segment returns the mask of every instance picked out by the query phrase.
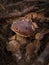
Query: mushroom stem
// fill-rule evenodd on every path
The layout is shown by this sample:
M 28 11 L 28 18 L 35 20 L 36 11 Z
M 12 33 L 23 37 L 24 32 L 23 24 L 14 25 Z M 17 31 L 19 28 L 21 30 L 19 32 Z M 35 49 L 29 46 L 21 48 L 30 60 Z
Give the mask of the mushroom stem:
M 17 34 L 16 36 L 16 40 L 17 40 L 22 44 L 26 43 L 25 44 L 27 43 L 26 38 Z

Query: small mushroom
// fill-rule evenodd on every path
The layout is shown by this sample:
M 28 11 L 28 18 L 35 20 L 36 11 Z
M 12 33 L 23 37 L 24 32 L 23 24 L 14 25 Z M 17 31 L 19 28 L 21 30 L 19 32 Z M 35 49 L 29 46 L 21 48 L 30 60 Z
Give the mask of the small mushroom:
M 14 40 L 10 41 L 7 45 L 7 47 L 8 51 L 10 51 L 14 52 L 20 48 L 20 44 Z
M 40 42 L 37 40 L 32 41 L 34 42 L 29 43 L 26 47 L 26 55 L 25 55 L 28 62 L 32 57 L 34 59 L 36 55 L 36 54 L 38 51 L 40 47 Z
M 26 20 L 19 20 L 14 22 L 13 23 L 11 29 L 17 34 L 21 35 L 19 36 L 27 37 L 31 36 L 33 33 L 32 24 L 33 23 Z
M 20 60 L 22 58 L 20 50 L 20 45 L 17 41 L 13 40 L 9 42 L 6 47 L 7 47 L 7 50 L 12 52 L 13 55 L 16 56 L 17 60 Z
M 26 19 L 20 19 L 22 20 L 17 20 L 14 22 L 13 23 L 11 27 L 11 30 L 15 32 L 16 34 L 16 39 L 23 43 L 26 43 L 26 37 L 29 37 L 34 35 L 34 32 L 37 25 L 34 23 L 33 25 L 33 22 Z

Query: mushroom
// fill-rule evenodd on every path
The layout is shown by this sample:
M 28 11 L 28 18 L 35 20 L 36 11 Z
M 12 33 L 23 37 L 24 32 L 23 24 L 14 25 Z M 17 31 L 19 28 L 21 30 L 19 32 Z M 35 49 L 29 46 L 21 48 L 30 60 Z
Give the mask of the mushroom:
M 15 40 L 11 40 L 7 45 L 6 47 L 8 51 L 11 51 L 12 55 L 16 56 L 17 60 L 20 60 L 22 58 L 20 50 L 20 44 Z
M 26 38 L 29 37 L 33 36 L 34 34 L 35 29 L 37 26 L 37 24 L 33 23 L 33 22 L 26 19 L 20 19 L 22 20 L 17 20 L 14 22 L 13 23 L 11 27 L 11 30 L 16 33 L 16 40 L 18 40 L 22 43 L 26 43 Z
M 26 47 L 26 54 L 25 55 L 27 63 L 29 60 L 30 62 L 31 57 L 33 60 L 35 58 L 38 51 L 40 47 L 40 41 L 39 41 L 35 39 L 33 42 L 29 43 Z

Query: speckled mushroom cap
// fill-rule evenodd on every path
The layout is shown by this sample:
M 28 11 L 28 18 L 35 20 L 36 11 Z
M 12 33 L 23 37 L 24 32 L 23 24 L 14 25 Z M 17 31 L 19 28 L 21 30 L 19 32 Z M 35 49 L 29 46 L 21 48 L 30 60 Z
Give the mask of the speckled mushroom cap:
M 32 35 L 33 33 L 32 24 L 33 23 L 26 20 L 18 20 L 14 22 L 13 23 L 11 27 L 12 31 L 16 32 L 15 33 L 25 37 L 28 37 Z

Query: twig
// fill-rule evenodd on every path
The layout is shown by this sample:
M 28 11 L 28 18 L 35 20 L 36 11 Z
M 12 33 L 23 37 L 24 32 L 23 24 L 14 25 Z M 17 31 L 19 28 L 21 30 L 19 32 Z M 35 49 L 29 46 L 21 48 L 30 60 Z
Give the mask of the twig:
M 23 1 L 21 1 L 19 2 L 6 5 L 8 7 L 15 6 L 19 5 L 23 3 Z
M 5 8 L 1 3 L 0 6 L 3 10 L 7 10 Z
M 39 7 L 31 6 L 25 9 L 21 12 L 15 13 L 16 12 L 8 13 L 4 14 L 0 16 L 0 20 L 2 17 L 3 19 L 8 18 L 13 18 L 22 16 L 27 13 L 31 11 L 37 10 L 38 8 Z

